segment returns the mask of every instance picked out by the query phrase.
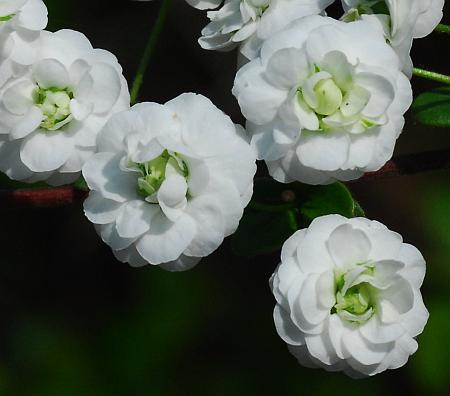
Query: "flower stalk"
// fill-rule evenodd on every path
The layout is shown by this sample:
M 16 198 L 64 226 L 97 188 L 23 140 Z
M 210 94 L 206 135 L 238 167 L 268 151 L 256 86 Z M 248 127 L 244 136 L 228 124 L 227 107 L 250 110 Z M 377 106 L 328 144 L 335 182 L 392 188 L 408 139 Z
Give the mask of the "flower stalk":
M 138 99 L 140 90 L 144 80 L 145 75 L 149 66 L 150 62 L 166 20 L 168 15 L 171 3 L 171 0 L 163 0 L 155 23 L 151 32 L 140 63 L 133 83 L 130 91 L 131 101 L 132 105 L 136 103 Z
M 434 81 L 445 84 L 450 85 L 450 76 L 423 69 L 418 68 L 414 68 L 413 71 L 413 75 L 417 77 Z

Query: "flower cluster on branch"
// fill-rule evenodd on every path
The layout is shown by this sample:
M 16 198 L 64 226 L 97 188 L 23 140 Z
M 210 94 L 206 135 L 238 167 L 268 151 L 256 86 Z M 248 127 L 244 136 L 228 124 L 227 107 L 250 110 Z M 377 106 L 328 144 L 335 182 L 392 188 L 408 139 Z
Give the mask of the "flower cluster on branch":
M 392 157 L 397 139 L 404 128 L 404 115 L 412 103 L 410 50 L 414 39 L 430 34 L 442 18 L 443 0 L 342 0 L 342 17 L 338 20 L 325 15 L 333 0 L 186 0 L 195 8 L 208 11 L 209 24 L 202 30 L 199 42 L 204 49 L 226 51 L 238 48 L 238 66 L 232 91 L 246 119 L 246 128 L 235 124 L 206 97 L 187 92 L 164 104 L 145 102 L 130 107 L 130 95 L 117 58 L 108 51 L 94 48 L 83 34 L 72 30 L 46 31 L 47 10 L 42 0 L 0 0 L 0 170 L 13 179 L 28 182 L 42 181 L 58 186 L 75 182 L 82 174 L 90 192 L 84 203 L 84 212 L 117 259 L 134 267 L 156 265 L 170 271 L 186 271 L 217 249 L 225 238 L 236 231 L 252 196 L 257 159 L 265 161 L 271 176 L 280 183 L 299 182 L 315 186 L 354 180 L 384 167 Z M 421 333 L 429 317 L 419 292 L 425 273 L 425 261 L 418 250 L 378 222 L 359 217 L 348 218 L 335 214 L 317 214 L 309 227 L 298 229 L 300 209 L 293 207 L 294 199 L 270 212 L 286 214 L 289 226 L 297 231 L 283 244 L 281 262 L 269 281 L 276 300 L 274 318 L 277 332 L 302 365 L 344 372 L 353 377 L 372 375 L 404 365 L 418 347 L 415 337 Z M 74 199 L 73 191 L 61 189 L 57 199 Z M 138 92 L 143 78 L 139 75 L 133 87 L 133 98 Z M 350 216 L 363 212 L 352 200 Z M 169 0 L 162 0 L 161 15 L 166 15 Z M 152 52 L 146 50 L 142 64 L 144 69 Z M 45 202 L 47 191 L 43 191 L 40 198 Z M 22 200 L 28 199 L 28 192 L 22 192 Z

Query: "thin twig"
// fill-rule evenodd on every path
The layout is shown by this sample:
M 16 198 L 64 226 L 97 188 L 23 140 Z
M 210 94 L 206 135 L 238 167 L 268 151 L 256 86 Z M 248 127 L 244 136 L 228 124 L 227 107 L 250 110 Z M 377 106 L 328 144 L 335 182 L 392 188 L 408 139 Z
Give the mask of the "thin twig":
M 86 198 L 88 193 L 85 191 L 77 189 L 72 186 L 63 186 L 65 187 L 45 188 L 36 188 L 7 190 L 0 190 L 0 206 L 4 208 L 44 207 L 53 207 L 66 205 L 81 202 Z
M 399 156 L 389 162 L 382 168 L 379 171 L 365 174 L 362 178 L 355 182 L 361 182 L 395 177 L 407 175 L 412 175 L 437 170 L 450 168 L 450 149 L 434 151 Z
M 0 207 L 7 208 L 40 207 L 53 207 L 67 205 L 82 202 L 87 196 L 87 192 L 71 186 L 64 187 L 50 188 L 41 188 L 9 190 L 0 190 Z M 409 175 L 450 168 L 450 149 L 400 156 L 390 161 L 382 168 L 376 172 L 368 173 L 358 180 L 354 181 L 359 183 L 402 176 Z

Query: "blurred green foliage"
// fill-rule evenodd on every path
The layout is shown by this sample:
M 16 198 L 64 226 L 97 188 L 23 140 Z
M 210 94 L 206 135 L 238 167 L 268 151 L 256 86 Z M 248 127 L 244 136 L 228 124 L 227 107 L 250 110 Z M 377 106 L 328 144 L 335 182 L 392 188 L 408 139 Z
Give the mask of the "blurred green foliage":
M 414 101 L 412 108 L 415 118 L 420 122 L 425 125 L 440 127 L 450 127 L 450 87 L 440 87 L 431 91 L 420 94 Z

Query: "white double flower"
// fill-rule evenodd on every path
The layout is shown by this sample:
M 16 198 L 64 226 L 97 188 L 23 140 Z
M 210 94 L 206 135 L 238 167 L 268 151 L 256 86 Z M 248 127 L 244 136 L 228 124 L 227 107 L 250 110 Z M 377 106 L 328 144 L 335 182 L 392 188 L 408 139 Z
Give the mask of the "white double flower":
M 315 219 L 309 228 L 298 231 L 283 246 L 281 262 L 271 279 L 271 286 L 277 302 L 274 312 L 274 318 L 278 334 L 288 345 L 290 352 L 306 367 L 322 367 L 329 371 L 344 371 L 352 377 L 374 375 L 388 369 L 393 369 L 403 366 L 418 347 L 415 337 L 421 333 L 428 319 L 428 312 L 423 303 L 420 290 L 425 273 L 425 262 L 419 251 L 411 245 L 403 243 L 400 235 L 389 230 L 382 224 L 362 218 L 347 219 L 336 214 Z
M 96 150 L 96 135 L 112 114 L 129 108 L 129 96 L 127 84 L 122 74 L 122 69 L 114 55 L 104 50 L 93 49 L 89 41 L 83 34 L 70 30 L 62 30 L 55 33 L 45 31 L 41 33 L 34 63 L 10 75 L 6 82 L 0 89 L 0 170 L 13 179 L 27 181 L 44 180 L 51 184 L 57 185 L 71 183 L 79 177 L 83 164 Z
M 0 0 L 0 85 L 2 85 L 12 72 L 18 67 L 22 65 L 29 65 L 34 62 L 38 48 L 37 43 L 41 31 L 46 27 L 48 22 L 47 13 L 47 8 L 42 0 Z
M 247 129 L 252 137 L 252 144 L 258 152 L 258 158 L 265 160 L 273 177 L 282 182 L 300 181 L 311 184 L 326 184 L 338 180 L 348 180 L 358 178 L 365 172 L 379 170 L 392 156 L 396 140 L 401 133 L 404 123 L 403 115 L 412 103 L 412 91 L 409 81 L 402 72 L 398 57 L 386 42 L 382 33 L 363 21 L 345 23 L 326 17 L 313 16 L 302 18 L 264 42 L 260 56 L 241 68 L 236 75 L 233 91 L 248 122 Z
M 383 30 L 387 40 L 397 53 L 400 58 L 404 71 L 410 77 L 412 73 L 412 62 L 410 57 L 410 53 L 413 39 L 422 38 L 430 34 L 442 19 L 443 13 L 444 0 L 342 0 L 343 6 L 346 13 L 342 19 L 349 21 L 363 19 L 377 26 Z
M 117 258 L 134 266 L 141 266 L 151 263 L 172 271 L 186 270 L 197 264 L 200 259 L 210 254 L 219 247 L 224 238 L 235 231 L 252 194 L 254 175 L 256 171 L 255 156 L 250 146 L 242 136 L 240 128 L 206 98 L 200 95 L 184 94 L 164 105 L 153 103 L 138 104 L 126 112 L 113 116 L 100 134 L 98 140 L 98 153 L 87 162 L 83 169 L 83 175 L 92 191 L 85 203 L 85 215 L 93 222 L 102 238 L 112 249 Z
M 240 51 L 245 58 L 252 59 L 256 57 L 263 41 L 267 39 L 296 19 L 306 16 L 319 14 L 335 0 L 214 0 L 187 0 L 189 4 L 200 9 L 208 9 L 217 8 L 223 3 L 222 7 L 215 11 L 208 11 L 210 22 L 202 31 L 202 36 L 199 40 L 200 45 L 205 49 L 214 50 L 230 50 L 240 46 Z

